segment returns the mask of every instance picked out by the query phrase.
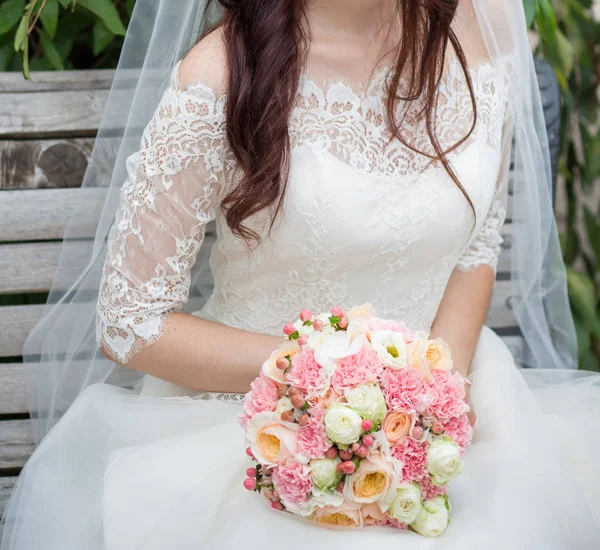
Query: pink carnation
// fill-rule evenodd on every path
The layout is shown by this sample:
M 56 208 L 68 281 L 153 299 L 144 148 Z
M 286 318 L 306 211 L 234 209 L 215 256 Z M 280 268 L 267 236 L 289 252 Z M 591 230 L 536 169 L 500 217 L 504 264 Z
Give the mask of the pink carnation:
M 402 462 L 403 466 L 402 475 L 402 481 L 420 481 L 427 473 L 426 465 L 427 459 L 426 453 L 427 441 L 418 442 L 411 438 L 406 438 L 403 442 L 395 446 L 392 451 L 392 456 Z
M 306 501 L 311 493 L 313 484 L 312 485 L 311 472 L 309 467 L 293 460 L 287 460 L 274 468 L 272 479 L 275 490 L 285 507 L 293 512 L 298 505 Z
M 432 393 L 426 384 L 420 372 L 412 368 L 404 369 L 385 369 L 382 379 L 382 385 L 384 389 L 384 393 L 389 408 L 397 411 L 414 412 L 412 411 L 422 412 L 426 410 L 433 397 Z
M 364 345 L 358 353 L 339 359 L 332 380 L 333 387 L 338 393 L 343 394 L 344 390 L 369 381 L 377 381 L 384 369 L 384 365 L 377 353 L 368 345 Z
M 251 384 L 249 391 L 244 398 L 243 405 L 244 412 L 238 415 L 238 419 L 243 428 L 246 429 L 248 422 L 254 415 L 264 411 L 275 411 L 279 397 L 277 385 L 272 380 L 261 373 Z
M 317 392 L 324 390 L 324 381 L 322 377 L 322 367 L 316 361 L 314 357 L 314 350 L 305 346 L 302 352 L 295 355 L 292 359 L 292 365 L 287 375 L 287 380 L 290 385 L 301 389 L 309 396 Z
M 404 336 L 405 341 L 408 343 L 414 341 L 414 334 L 408 328 L 404 323 L 398 322 L 393 320 L 389 320 L 374 318 L 369 322 L 369 327 L 371 331 L 388 330 L 395 332 L 400 333 Z
M 463 377 L 460 373 L 456 373 L 449 375 L 446 371 L 436 370 L 433 373 L 433 380 L 432 385 L 435 395 L 433 400 L 429 406 L 428 413 L 438 421 L 446 424 L 450 419 L 460 417 L 468 411 L 468 406 L 465 402 L 465 386 Z
M 298 448 L 299 453 L 311 458 L 323 458 L 326 451 L 330 448 L 332 444 L 327 435 L 323 418 L 325 410 L 321 409 L 312 409 L 309 423 L 305 426 L 299 429 L 297 436 Z
M 464 415 L 458 418 L 451 418 L 444 426 L 445 434 L 452 438 L 452 440 L 461 448 L 461 455 L 471 442 L 473 434 L 473 429 L 466 415 Z
M 448 486 L 447 484 L 440 487 L 434 485 L 429 476 L 424 476 L 419 483 L 421 488 L 423 500 L 426 500 L 434 498 L 438 496 L 446 495 L 448 492 Z

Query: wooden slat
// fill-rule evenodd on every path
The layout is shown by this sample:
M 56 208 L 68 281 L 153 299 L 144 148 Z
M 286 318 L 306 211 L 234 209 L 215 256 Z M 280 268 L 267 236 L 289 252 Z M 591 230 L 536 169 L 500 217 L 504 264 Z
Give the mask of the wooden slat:
M 27 337 L 43 313 L 45 306 L 41 305 L 27 305 L 25 306 L 8 306 L 0 307 L 0 357 L 21 356 L 24 343 Z
M 22 468 L 25 463 L 33 451 L 35 446 L 33 440 L 30 420 L 2 420 L 0 423 L 0 472 L 3 470 L 12 470 Z
M 40 71 L 32 72 L 30 80 L 25 80 L 20 72 L 10 72 L 0 73 L 0 93 L 34 92 L 72 90 L 93 90 L 110 88 L 115 74 L 115 70 L 87 70 L 83 71 Z
M 52 284 L 63 245 L 59 242 L 38 242 L 35 243 L 0 245 L 0 272 L 2 276 L 0 280 L 0 294 L 31 293 L 48 291 Z M 92 245 L 91 241 L 76 241 L 68 244 L 64 249 L 65 256 L 60 275 L 62 280 L 55 281 L 56 288 L 68 288 L 70 284 L 85 267 L 91 256 Z
M 95 140 L 89 137 L 80 139 L 0 141 L 0 189 L 60 188 L 81 186 Z
M 4 191 L 0 191 L 0 242 L 8 242 L 58 240 L 62 239 L 71 214 L 76 209 L 85 208 L 86 215 L 80 217 L 78 225 L 73 227 L 73 231 L 81 238 L 92 238 L 95 234 L 97 222 L 100 216 L 106 195 L 106 190 L 101 188 L 78 189 L 59 189 Z
M 84 90 L 82 91 L 54 91 L 30 93 L 6 93 L 1 95 L 2 108 L 0 112 L 0 138 L 38 138 L 63 136 L 84 137 L 96 136 L 108 94 L 108 90 Z M 120 122 L 115 119 L 115 124 Z
M 28 412 L 28 375 L 31 371 L 31 365 L 20 363 L 14 363 L 4 364 L 0 363 L 0 415 L 15 414 L 20 414 Z

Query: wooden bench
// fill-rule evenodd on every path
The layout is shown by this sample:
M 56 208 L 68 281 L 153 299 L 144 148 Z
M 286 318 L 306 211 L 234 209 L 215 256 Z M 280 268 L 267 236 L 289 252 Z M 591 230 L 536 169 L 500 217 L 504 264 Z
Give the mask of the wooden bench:
M 26 370 L 35 369 L 35 365 L 23 366 L 22 349 L 27 336 L 41 316 L 58 261 L 61 242 L 70 213 L 81 204 L 88 206 L 92 220 L 102 205 L 102 189 L 79 189 L 88 161 L 113 76 L 112 71 L 34 73 L 32 82 L 25 82 L 20 74 L 0 73 L 0 515 L 4 509 L 17 476 L 34 448 L 28 417 Z M 504 340 L 518 361 L 522 360 L 523 342 L 511 309 L 511 292 L 508 274 L 511 240 L 510 215 L 503 232 L 505 240 L 500 260 L 497 280 L 487 322 Z M 72 247 L 73 265 L 80 266 L 89 255 L 95 225 L 91 223 L 86 234 L 89 238 Z

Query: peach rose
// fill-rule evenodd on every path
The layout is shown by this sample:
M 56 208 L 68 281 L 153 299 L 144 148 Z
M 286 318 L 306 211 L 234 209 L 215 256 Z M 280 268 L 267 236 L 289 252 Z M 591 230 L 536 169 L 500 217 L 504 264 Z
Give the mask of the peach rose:
M 285 372 L 276 366 L 277 359 L 288 356 L 292 357 L 302 350 L 296 341 L 284 341 L 277 349 L 273 351 L 268 359 L 263 363 L 262 370 L 263 374 L 269 378 L 280 384 L 286 384 Z
M 388 441 L 392 446 L 402 441 L 410 432 L 414 426 L 416 419 L 415 415 L 404 412 L 394 411 L 389 411 L 384 418 L 382 425 L 382 429 Z
M 430 369 L 433 370 L 451 370 L 453 366 L 453 362 L 448 344 L 442 339 L 442 338 L 438 338 L 433 340 L 428 340 L 426 344 L 425 354 L 425 358 Z
M 327 506 L 318 510 L 315 514 L 314 518 L 316 522 L 325 527 L 334 528 L 363 528 L 363 520 L 360 507 L 354 503 L 344 502 L 340 507 Z
M 252 452 L 257 460 L 262 464 L 274 466 L 279 464 L 288 457 L 297 454 L 297 432 L 299 428 L 298 424 L 283 421 L 276 413 L 266 411 L 257 414 L 252 417 L 249 422 L 246 434 L 250 444 Z
M 365 320 L 376 316 L 376 311 L 370 303 L 366 303 L 361 305 L 352 307 L 347 313 L 346 316 L 350 323 L 357 320 Z
M 387 517 L 385 513 L 381 511 L 381 510 L 377 503 L 370 503 L 364 504 L 361 508 L 364 525 L 377 525 Z
M 391 464 L 384 459 L 380 453 L 373 453 L 361 461 L 357 470 L 351 475 L 347 477 L 343 491 L 346 501 L 359 504 L 373 503 L 377 502 L 383 511 L 386 511 L 394 497 L 397 481 L 395 473 Z

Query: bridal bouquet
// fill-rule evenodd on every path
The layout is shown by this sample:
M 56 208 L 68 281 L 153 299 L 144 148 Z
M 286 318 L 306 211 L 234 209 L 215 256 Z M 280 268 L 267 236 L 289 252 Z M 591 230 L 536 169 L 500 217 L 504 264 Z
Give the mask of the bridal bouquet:
M 449 519 L 448 483 L 463 470 L 462 456 L 472 437 L 465 400 L 465 378 L 459 373 L 451 373 L 452 361 L 448 345 L 441 339 L 429 340 L 425 334 L 412 332 L 402 323 L 378 318 L 370 306 L 366 304 L 346 311 L 334 306 L 330 314 L 302 311 L 298 320 L 283 327 L 286 339 L 264 364 L 245 398 L 240 420 L 249 442 L 246 452 L 253 461 L 244 483 L 246 489 L 262 493 L 276 510 L 284 510 L 329 527 L 361 527 L 369 525 L 386 525 L 404 530 L 411 529 L 425 536 L 438 536 L 446 529 Z

